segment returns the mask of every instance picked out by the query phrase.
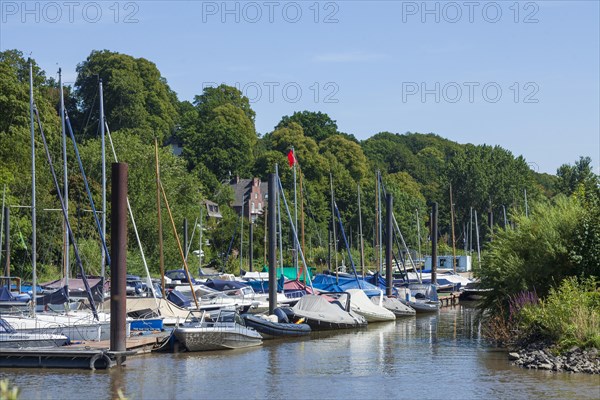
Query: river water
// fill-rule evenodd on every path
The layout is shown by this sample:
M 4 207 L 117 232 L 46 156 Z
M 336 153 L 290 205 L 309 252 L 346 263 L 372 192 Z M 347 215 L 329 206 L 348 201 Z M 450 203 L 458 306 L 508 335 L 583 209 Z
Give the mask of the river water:
M 117 399 L 119 389 L 129 399 L 392 399 L 407 398 L 414 399 L 571 399 L 600 398 L 600 376 L 528 370 L 510 365 L 505 352 L 495 350 L 481 340 L 473 309 L 459 306 L 443 309 L 440 313 L 403 319 L 388 323 L 372 324 L 360 331 L 340 331 L 333 333 L 313 333 L 310 338 L 266 341 L 263 346 L 243 350 L 176 354 L 152 354 L 129 359 L 124 367 L 105 371 L 0 369 L 0 376 L 21 387 L 21 399 Z

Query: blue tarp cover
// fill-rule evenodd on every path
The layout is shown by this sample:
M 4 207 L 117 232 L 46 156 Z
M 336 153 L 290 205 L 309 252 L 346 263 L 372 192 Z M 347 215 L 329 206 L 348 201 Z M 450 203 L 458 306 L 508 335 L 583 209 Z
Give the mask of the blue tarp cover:
M 360 286 L 355 278 L 341 277 L 338 278 L 336 283 L 336 276 L 320 274 L 315 276 L 313 282 L 313 286 L 321 290 L 333 292 L 341 292 L 350 289 L 363 289 L 368 296 L 375 296 L 380 294 L 381 290 L 373 285 L 361 279 L 360 280 Z
M 167 296 L 167 299 L 173 303 L 180 307 L 185 308 L 189 307 L 191 304 L 191 300 L 186 296 L 182 293 L 176 290 L 171 290 Z
M 0 301 L 14 301 L 15 299 L 9 289 L 3 286 L 1 286 L 0 289 Z

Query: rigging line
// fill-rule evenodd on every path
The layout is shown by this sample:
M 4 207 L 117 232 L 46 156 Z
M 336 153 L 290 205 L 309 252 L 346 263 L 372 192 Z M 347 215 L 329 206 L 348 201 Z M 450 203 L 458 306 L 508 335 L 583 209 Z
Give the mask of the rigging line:
M 95 93 L 92 104 L 89 111 L 87 120 L 85 125 L 82 130 L 83 134 L 85 135 L 86 132 L 91 118 L 92 112 L 95 108 L 94 109 L 96 99 L 98 95 L 99 89 L 98 87 L 95 92 Z M 65 112 L 66 114 L 66 109 Z
M 106 263 L 109 267 L 111 264 L 110 255 L 108 251 L 105 239 L 98 216 L 98 212 L 97 212 L 89 186 L 87 177 L 84 170 L 82 162 L 72 128 L 68 114 L 65 109 L 65 121 L 67 125 L 72 142 L 74 147 L 75 153 L 86 190 L 87 194 L 93 213 L 97 228 L 101 241 L 102 246 L 106 256 Z
M 79 267 L 88 298 L 94 317 L 99 321 L 99 318 L 95 304 L 87 278 L 80 258 L 77 244 L 75 243 L 73 234 L 65 207 L 64 201 L 56 175 L 49 150 L 44 132 L 42 126 L 40 116 L 36 106 L 34 104 L 34 112 L 37 116 L 37 120 L 45 151 L 50 170 L 61 206 L 65 222 L 73 247 L 77 263 Z M 102 276 L 102 284 L 104 278 Z
M 287 203 L 285 195 L 283 188 L 282 183 L 278 175 L 277 176 L 277 181 L 279 189 L 281 196 L 280 196 L 283 201 L 290 223 L 295 241 L 298 245 L 300 248 L 300 246 L 297 234 Z M 310 276 L 304 254 L 301 248 L 298 249 L 303 263 L 307 281 L 308 280 L 310 287 L 314 290 L 312 283 L 312 280 Z M 299 276 L 297 274 L 296 278 L 299 280 Z
M 151 289 L 151 291 L 156 303 L 156 306 L 159 307 L 158 301 L 156 299 L 157 297 L 153 282 L 152 281 L 147 263 L 138 231 L 136 222 L 134 217 L 129 199 L 129 196 L 127 196 L 126 201 L 129 214 L 134 230 L 138 247 L 139 245 L 140 252 L 147 277 L 147 284 Z M 106 133 L 109 141 L 115 162 L 118 162 L 118 160 L 114 144 L 112 140 L 112 136 L 109 129 L 108 124 L 105 122 Z
M 195 233 L 196 227 L 198 223 L 198 218 L 197 216 L 194 223 L 194 227 L 191 234 L 189 241 L 189 243 L 186 249 L 186 262 L 189 257 L 189 253 L 192 245 Z
M 239 218 L 241 218 L 241 214 L 238 219 L 235 223 L 234 226 L 234 231 L 226 252 L 223 258 L 222 273 L 226 272 L 225 271 L 225 264 L 227 263 L 234 241 L 236 237 Z
M 392 212 L 392 216 L 394 224 L 394 226 L 401 240 L 404 247 L 407 252 L 408 258 L 412 266 L 414 271 L 416 272 L 417 270 L 416 266 L 413 260 L 408 247 L 400 229 L 393 211 Z M 385 195 L 387 195 L 387 192 L 381 176 L 379 178 L 381 187 L 384 194 Z M 420 278 L 417 274 L 419 282 L 420 283 L 422 283 Z M 406 266 L 404 266 L 405 274 L 406 272 Z M 397 245 L 399 247 L 400 247 L 398 243 Z M 396 240 L 397 242 L 397 237 Z
M 357 274 L 356 269 L 350 250 L 343 225 L 340 213 L 336 202 L 334 198 L 334 200 L 333 204 L 338 219 L 338 223 L 340 227 L 340 231 L 344 240 L 344 241 L 355 278 L 359 286 L 359 289 L 362 289 L 362 286 Z
M 304 188 L 306 193 L 303 193 L 303 196 L 306 200 L 307 213 L 314 224 L 316 228 L 316 231 L 319 242 L 319 246 L 321 246 L 322 240 L 319 229 L 318 230 L 319 227 L 314 214 L 312 211 L 309 200 L 308 187 L 306 181 L 304 184 Z
M 193 299 L 197 309 L 199 309 L 199 305 L 192 281 L 188 266 L 183 253 L 183 249 L 181 245 L 173 217 L 166 194 L 164 187 L 159 179 L 159 183 L 162 194 L 166 206 L 173 230 L 173 234 L 176 240 L 180 254 L 182 258 L 184 267 L 192 294 Z

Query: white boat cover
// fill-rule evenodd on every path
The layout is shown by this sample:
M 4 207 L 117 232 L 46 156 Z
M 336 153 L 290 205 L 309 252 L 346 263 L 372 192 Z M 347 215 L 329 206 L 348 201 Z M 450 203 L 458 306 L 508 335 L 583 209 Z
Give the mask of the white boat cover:
M 294 313 L 298 316 L 326 322 L 342 324 L 356 324 L 357 322 L 355 318 L 337 305 L 329 302 L 324 297 L 317 295 L 307 294 L 300 299 L 297 304 L 293 307 Z
M 386 296 L 381 297 L 383 298 L 376 297 L 372 297 L 371 301 L 375 304 L 382 306 L 387 309 L 391 311 L 397 316 L 401 316 L 405 315 L 408 316 L 417 314 L 414 309 L 395 298 L 391 298 Z
M 347 291 L 351 296 L 351 309 L 356 313 L 363 316 L 368 322 L 387 321 L 395 320 L 396 318 L 394 313 L 381 306 L 374 304 L 361 289 L 348 289 Z

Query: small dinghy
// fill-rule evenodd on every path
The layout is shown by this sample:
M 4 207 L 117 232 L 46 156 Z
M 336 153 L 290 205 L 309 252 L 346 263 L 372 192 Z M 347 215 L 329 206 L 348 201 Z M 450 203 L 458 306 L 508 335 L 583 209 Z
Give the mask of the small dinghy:
M 292 337 L 305 336 L 310 334 L 311 330 L 310 325 L 303 323 L 291 323 L 282 309 L 278 308 L 274 310 L 274 314 L 269 316 L 252 314 L 243 314 L 242 316 L 247 326 L 252 328 L 259 332 L 264 339 L 270 339 L 282 337 Z
M 346 292 L 332 293 L 331 292 L 318 295 L 304 295 L 295 306 L 284 310 L 289 316 L 292 315 L 294 321 L 302 320 L 310 326 L 313 331 L 324 330 L 347 329 L 364 327 L 368 324 L 365 318 L 352 312 L 350 306 L 350 294 Z M 343 303 L 339 300 L 344 300 L 343 296 L 347 297 Z

